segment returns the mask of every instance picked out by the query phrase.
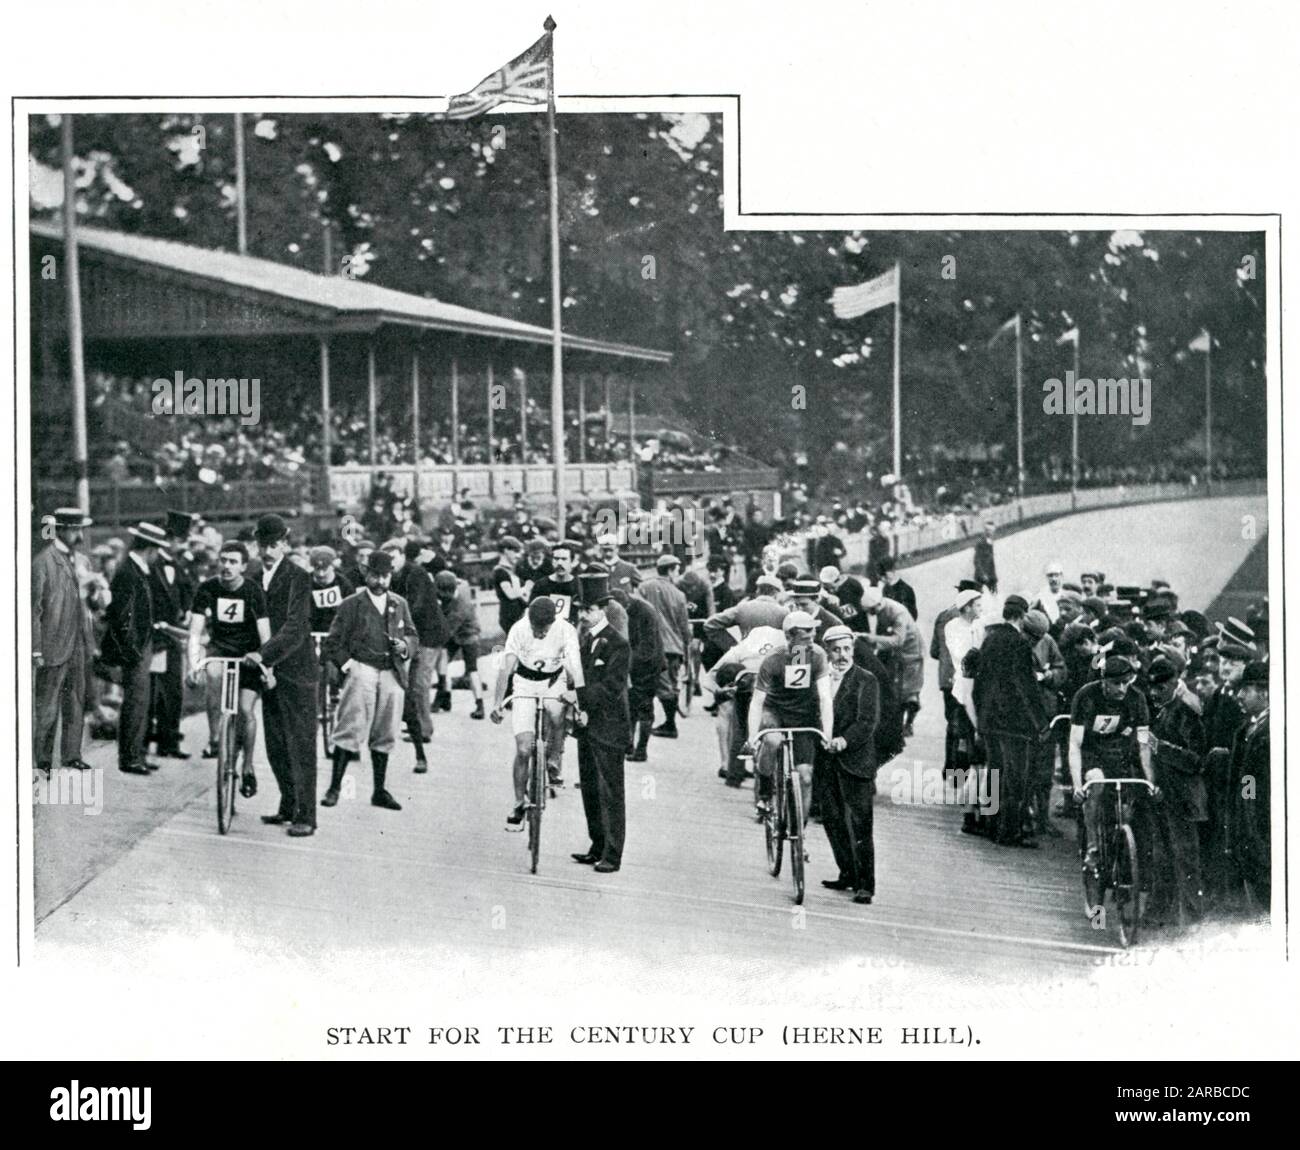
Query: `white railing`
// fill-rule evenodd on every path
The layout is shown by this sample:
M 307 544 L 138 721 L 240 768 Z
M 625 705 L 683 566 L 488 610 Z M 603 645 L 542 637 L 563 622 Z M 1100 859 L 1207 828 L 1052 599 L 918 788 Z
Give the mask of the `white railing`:
M 554 495 L 554 469 L 548 465 L 508 465 L 464 464 L 420 467 L 418 474 L 418 493 L 421 504 L 447 504 L 467 487 L 474 502 L 509 504 L 517 492 L 526 496 L 544 497 Z M 358 509 L 364 506 L 370 495 L 374 474 L 382 471 L 390 477 L 392 489 L 404 497 L 416 494 L 416 468 L 412 466 L 341 465 L 330 468 L 330 505 Z M 630 463 L 573 465 L 566 467 L 566 486 L 569 493 L 580 492 L 595 498 L 635 489 L 635 476 Z

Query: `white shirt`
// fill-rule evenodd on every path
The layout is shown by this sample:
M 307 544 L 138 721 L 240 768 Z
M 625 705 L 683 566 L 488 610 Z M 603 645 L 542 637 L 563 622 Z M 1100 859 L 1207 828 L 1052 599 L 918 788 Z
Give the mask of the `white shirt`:
M 385 592 L 378 596 L 374 595 L 367 587 L 366 593 L 370 601 L 381 617 L 386 617 L 388 601 L 388 594 Z
M 715 665 L 712 671 L 714 676 L 723 665 L 739 663 L 747 673 L 757 673 L 764 659 L 769 655 L 786 649 L 787 645 L 783 629 L 767 626 L 759 626 L 754 628 L 743 638 L 725 652 Z
M 284 559 L 275 561 L 277 562 L 269 567 L 264 567 L 262 574 L 262 581 L 264 590 L 269 589 L 270 584 L 279 565 Z
M 531 622 L 526 615 L 511 626 L 504 649 L 506 655 L 514 655 L 521 665 L 548 675 L 564 668 L 569 672 L 575 687 L 584 686 L 578 632 L 567 620 L 558 618 L 552 623 L 545 636 L 539 639 L 534 635 Z M 515 693 L 528 693 L 536 682 L 517 675 L 514 684 Z
M 608 626 L 608 617 L 602 617 L 599 621 L 588 629 L 588 635 L 593 638 Z
M 136 551 L 130 551 L 129 556 L 146 576 L 149 572 L 149 568 L 147 563 L 142 556 L 140 552 Z
M 1058 593 L 1052 592 L 1049 586 L 1045 585 L 1038 594 L 1036 604 L 1048 618 L 1050 623 L 1055 623 L 1059 616 Z

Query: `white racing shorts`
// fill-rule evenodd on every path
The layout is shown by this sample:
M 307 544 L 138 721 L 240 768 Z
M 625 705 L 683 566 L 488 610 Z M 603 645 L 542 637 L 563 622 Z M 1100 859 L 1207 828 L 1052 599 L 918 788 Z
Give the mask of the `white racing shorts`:
M 553 683 L 527 679 L 516 673 L 513 679 L 511 718 L 513 734 L 527 734 L 533 731 L 535 711 L 539 699 L 549 704 L 546 709 L 558 717 L 566 687 L 566 677 L 562 672 Z

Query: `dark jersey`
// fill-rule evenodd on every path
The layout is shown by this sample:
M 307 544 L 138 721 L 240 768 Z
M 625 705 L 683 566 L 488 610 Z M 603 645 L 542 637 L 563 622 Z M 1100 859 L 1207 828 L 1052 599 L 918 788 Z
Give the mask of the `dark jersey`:
M 821 728 L 819 696 L 817 686 L 829 673 L 827 657 L 822 649 L 814 645 L 796 652 L 778 651 L 766 657 L 759 668 L 756 690 L 766 693 L 765 706 L 777 716 L 783 726 Z
M 311 585 L 312 604 L 310 628 L 311 632 L 328 632 L 338 608 L 342 601 L 351 595 L 355 589 L 351 581 L 340 573 L 336 573 L 332 583 L 322 585 L 313 578 Z
M 557 617 L 564 619 L 576 627 L 579 621 L 580 595 L 579 580 L 575 576 L 565 580 L 551 574 L 535 583 L 529 601 L 548 596 L 555 602 L 557 609 Z
M 499 624 L 503 632 L 508 634 L 511 628 L 525 613 L 526 605 L 522 596 L 511 598 L 502 592 L 502 586 L 522 588 L 525 581 L 514 569 L 499 565 L 493 569 L 492 580 L 499 604 Z
M 226 589 L 216 577 L 200 584 L 193 601 L 193 612 L 206 616 L 210 642 L 210 654 L 222 656 L 241 656 L 257 650 L 261 644 L 257 628 L 257 620 L 268 618 L 265 594 L 260 584 L 245 578 L 236 591 Z
M 1120 776 L 1133 769 L 1137 744 L 1137 728 L 1150 726 L 1150 717 L 1147 701 L 1141 692 L 1131 686 L 1119 700 L 1106 699 L 1102 680 L 1087 683 L 1075 696 L 1071 710 L 1071 725 L 1084 727 L 1082 747 L 1084 770 L 1099 767 L 1109 776 Z

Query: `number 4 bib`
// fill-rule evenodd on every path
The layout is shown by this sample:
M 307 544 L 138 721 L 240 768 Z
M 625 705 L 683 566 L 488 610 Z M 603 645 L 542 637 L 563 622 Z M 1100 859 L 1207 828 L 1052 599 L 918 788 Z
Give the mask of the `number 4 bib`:
M 245 603 L 243 599 L 236 599 L 218 598 L 216 608 L 216 616 L 224 623 L 243 623 L 245 616 Z

